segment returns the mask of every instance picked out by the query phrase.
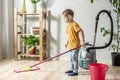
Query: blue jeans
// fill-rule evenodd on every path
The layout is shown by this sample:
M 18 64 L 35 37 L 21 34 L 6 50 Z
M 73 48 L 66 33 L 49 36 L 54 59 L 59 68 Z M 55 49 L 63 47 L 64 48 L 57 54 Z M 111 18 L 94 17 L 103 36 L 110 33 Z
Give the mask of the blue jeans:
M 77 50 L 73 50 L 70 52 L 70 56 L 71 66 L 71 70 L 74 72 L 78 73 L 78 59 L 79 49 L 75 49 Z

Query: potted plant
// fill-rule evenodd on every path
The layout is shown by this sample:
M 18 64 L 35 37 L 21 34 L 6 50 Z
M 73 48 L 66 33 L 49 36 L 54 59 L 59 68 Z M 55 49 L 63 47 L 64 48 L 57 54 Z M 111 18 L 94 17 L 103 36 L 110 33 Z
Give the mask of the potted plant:
M 30 1 L 32 4 L 32 9 L 33 7 L 32 12 L 35 13 L 36 13 L 36 3 L 37 3 L 41 0 L 30 0 Z
M 23 41 L 25 45 L 29 47 L 28 50 L 29 50 L 29 54 L 35 54 L 36 52 L 36 47 L 34 46 L 39 45 L 39 38 L 32 35 L 28 36 L 30 37 L 23 36 L 25 37 L 22 37 L 22 41 Z
M 117 31 L 114 31 L 113 38 L 114 41 L 111 45 L 109 49 L 109 50 L 112 49 L 113 49 L 114 52 L 111 53 L 112 59 L 112 65 L 115 66 L 120 66 L 120 51 L 119 53 L 120 47 L 120 0 L 109 0 L 110 4 L 114 7 L 113 11 L 115 12 L 116 16 L 116 21 L 115 26 L 117 27 Z M 110 32 L 109 30 L 103 27 L 102 29 L 101 27 L 101 31 L 103 34 L 103 36 L 107 36 Z M 92 4 L 94 0 L 91 0 L 91 2 Z M 110 12 L 111 12 L 111 11 L 110 10 Z

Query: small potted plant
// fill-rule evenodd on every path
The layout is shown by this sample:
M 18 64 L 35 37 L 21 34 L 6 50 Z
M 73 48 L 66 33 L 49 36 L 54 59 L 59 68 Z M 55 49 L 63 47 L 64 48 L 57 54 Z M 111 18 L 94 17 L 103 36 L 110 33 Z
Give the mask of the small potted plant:
M 36 52 L 36 45 L 39 45 L 39 38 L 31 35 L 28 37 L 24 36 L 23 38 L 22 36 L 22 41 L 23 41 L 25 45 L 29 47 L 28 50 L 29 50 L 29 54 L 35 54 Z
M 114 52 L 111 53 L 112 59 L 112 65 L 115 66 L 120 66 L 120 51 L 119 53 L 120 47 L 120 0 L 109 0 L 110 4 L 114 7 L 113 11 L 115 12 L 116 16 L 116 23 L 115 24 L 117 31 L 114 31 L 113 38 L 114 41 L 113 44 L 112 43 L 110 47 L 109 50 L 112 49 L 113 49 Z M 101 31 L 103 34 L 103 36 L 107 36 L 110 32 L 109 30 L 103 27 L 102 29 L 101 27 Z M 91 0 L 91 2 L 92 4 L 94 0 Z M 111 11 L 110 10 L 110 12 L 111 12 Z
M 33 11 L 31 12 L 36 13 L 36 3 L 37 3 L 41 0 L 30 0 L 30 1 L 32 4 L 33 10 L 32 8 Z

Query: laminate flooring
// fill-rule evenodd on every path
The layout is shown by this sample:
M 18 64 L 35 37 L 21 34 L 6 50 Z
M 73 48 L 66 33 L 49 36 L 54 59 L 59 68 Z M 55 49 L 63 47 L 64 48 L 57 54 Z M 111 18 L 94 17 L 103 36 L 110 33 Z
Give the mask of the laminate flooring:
M 25 72 L 19 73 L 15 73 L 13 70 L 17 68 L 22 68 L 29 67 L 29 66 L 39 62 L 38 60 L 24 60 L 16 61 L 13 59 L 8 59 L 4 60 L 0 60 L 0 80 L 91 80 L 89 70 L 84 70 L 86 69 L 79 68 L 79 72 L 78 76 L 72 76 L 74 77 L 68 76 L 69 75 L 65 74 L 65 71 L 69 69 L 69 61 L 65 60 L 54 60 L 38 65 L 39 68 L 40 66 L 40 70 L 34 71 Z M 106 71 L 106 75 L 105 80 L 120 80 L 120 67 L 114 67 L 110 65 L 112 64 L 105 63 L 107 64 L 109 68 L 107 72 Z

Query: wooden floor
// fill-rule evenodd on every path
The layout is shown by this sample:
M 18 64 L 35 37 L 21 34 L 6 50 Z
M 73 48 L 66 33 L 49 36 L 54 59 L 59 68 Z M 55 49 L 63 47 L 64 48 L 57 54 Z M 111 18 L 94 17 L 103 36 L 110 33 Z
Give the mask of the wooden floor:
M 26 72 L 20 73 L 15 73 L 13 70 L 16 68 L 20 68 L 27 67 L 33 64 L 38 63 L 38 61 L 34 60 L 24 60 L 16 61 L 13 59 L 9 59 L 11 60 L 0 60 L 0 80 L 90 80 L 89 70 L 87 70 L 79 68 L 79 75 L 77 76 L 71 77 L 64 73 L 67 69 L 68 71 L 69 65 L 69 61 L 61 60 L 55 60 L 44 63 L 40 65 L 37 66 L 40 67 L 41 70 L 35 71 Z M 120 67 L 114 67 L 108 64 L 109 68 L 106 74 L 106 80 L 120 80 Z

